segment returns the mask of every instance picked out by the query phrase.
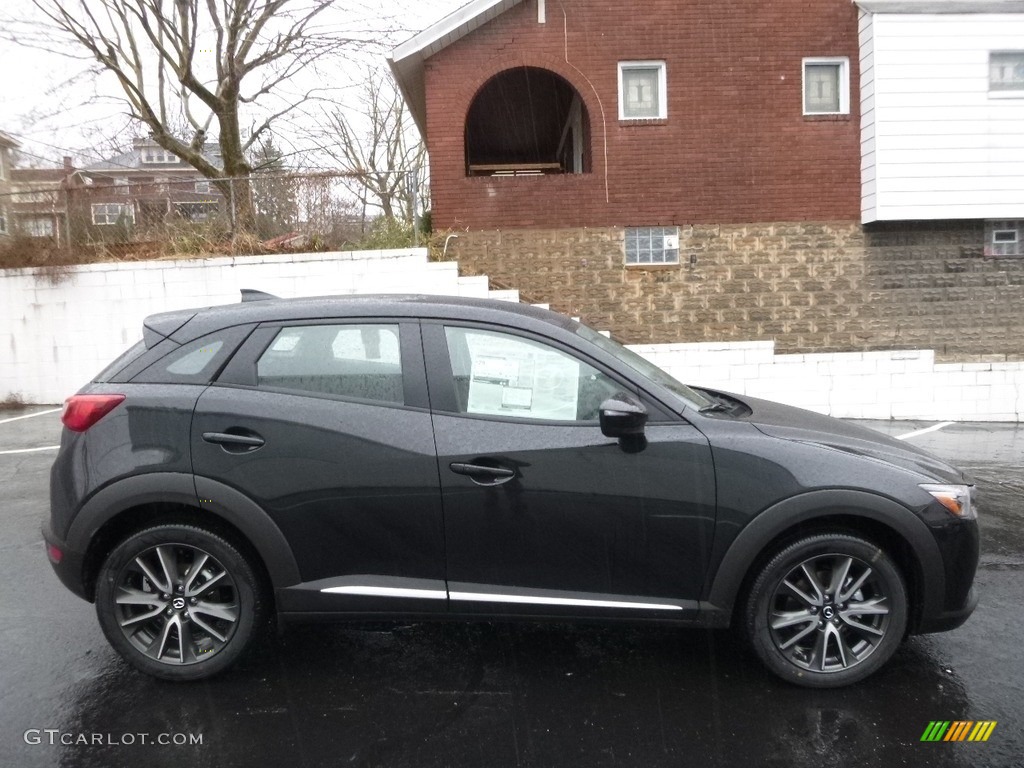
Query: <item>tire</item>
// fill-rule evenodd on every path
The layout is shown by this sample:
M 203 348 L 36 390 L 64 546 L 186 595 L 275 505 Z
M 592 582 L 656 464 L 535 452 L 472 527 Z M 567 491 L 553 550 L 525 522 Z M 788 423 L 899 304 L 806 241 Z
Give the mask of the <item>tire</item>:
M 771 671 L 786 680 L 806 687 L 831 688 L 855 683 L 874 673 L 890 659 L 900 644 L 907 628 L 908 600 L 904 580 L 891 558 L 878 546 L 853 535 L 829 533 L 809 536 L 790 544 L 773 556 L 756 575 L 746 601 L 745 630 L 756 654 Z
M 235 662 L 249 644 L 266 613 L 266 600 L 252 565 L 236 547 L 219 536 L 201 528 L 182 524 L 166 524 L 145 529 L 123 540 L 108 555 L 99 572 L 96 595 L 96 608 L 99 622 L 109 642 L 127 662 L 143 672 L 165 680 L 186 681 L 205 679 L 222 671 Z

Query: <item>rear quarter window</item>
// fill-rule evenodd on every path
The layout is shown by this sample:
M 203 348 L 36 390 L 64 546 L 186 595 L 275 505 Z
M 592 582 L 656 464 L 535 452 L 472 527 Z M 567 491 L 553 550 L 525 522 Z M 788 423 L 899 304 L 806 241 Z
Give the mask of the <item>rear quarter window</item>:
M 247 337 L 253 326 L 237 326 L 223 329 L 182 345 L 162 357 L 131 379 L 132 383 L 158 383 L 203 384 L 211 382 L 243 340 Z

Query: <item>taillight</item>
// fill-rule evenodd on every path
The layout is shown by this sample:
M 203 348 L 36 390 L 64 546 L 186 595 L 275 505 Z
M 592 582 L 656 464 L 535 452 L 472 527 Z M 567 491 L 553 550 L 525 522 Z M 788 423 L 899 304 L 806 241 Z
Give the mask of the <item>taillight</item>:
M 62 423 L 69 429 L 76 432 L 83 432 L 87 430 L 124 400 L 125 396 L 121 394 L 112 394 L 108 395 L 74 395 L 65 401 L 61 419 Z

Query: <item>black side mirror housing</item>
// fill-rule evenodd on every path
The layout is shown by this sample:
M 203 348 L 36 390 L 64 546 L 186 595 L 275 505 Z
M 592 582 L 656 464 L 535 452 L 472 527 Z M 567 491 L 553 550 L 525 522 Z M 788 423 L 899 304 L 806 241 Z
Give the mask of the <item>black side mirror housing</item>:
M 600 407 L 600 424 L 602 432 L 605 436 L 616 438 L 643 435 L 648 415 L 646 408 L 637 399 L 625 392 L 620 392 L 603 402 Z

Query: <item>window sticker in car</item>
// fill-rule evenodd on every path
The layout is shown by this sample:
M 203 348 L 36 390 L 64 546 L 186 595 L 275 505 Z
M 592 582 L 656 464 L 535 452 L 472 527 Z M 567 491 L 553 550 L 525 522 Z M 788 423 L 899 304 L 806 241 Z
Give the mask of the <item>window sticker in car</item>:
M 575 420 L 577 415 L 579 380 L 579 362 L 555 351 L 549 351 L 535 345 L 493 337 L 470 337 L 472 363 L 468 397 L 468 413 L 489 415 L 513 415 L 532 418 L 560 420 Z M 487 342 L 489 354 L 474 354 L 475 341 Z

